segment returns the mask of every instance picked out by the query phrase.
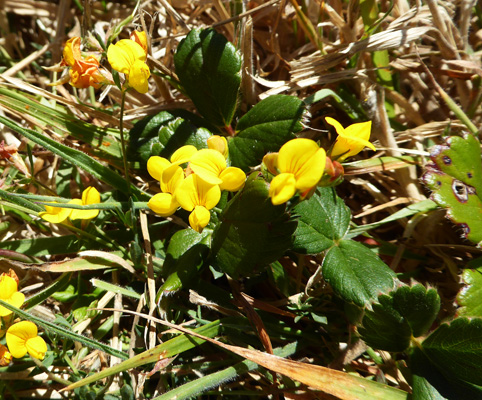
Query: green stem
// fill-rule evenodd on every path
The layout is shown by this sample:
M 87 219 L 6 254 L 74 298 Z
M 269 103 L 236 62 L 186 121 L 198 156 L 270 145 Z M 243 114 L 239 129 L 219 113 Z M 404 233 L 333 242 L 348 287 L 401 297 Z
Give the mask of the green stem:
M 128 193 L 130 196 L 131 192 L 128 169 L 127 160 L 126 147 L 126 143 L 124 135 L 124 113 L 125 103 L 126 91 L 123 89 L 122 94 L 120 114 L 119 124 L 121 141 L 122 152 L 123 158 L 124 172 L 127 185 L 128 189 Z

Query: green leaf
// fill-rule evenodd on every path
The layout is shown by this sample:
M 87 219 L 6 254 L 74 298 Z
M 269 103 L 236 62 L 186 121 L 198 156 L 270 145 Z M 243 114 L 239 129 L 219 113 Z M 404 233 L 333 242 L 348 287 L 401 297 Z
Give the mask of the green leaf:
M 427 165 L 427 171 L 423 177 L 423 181 L 433 192 L 430 198 L 440 206 L 447 209 L 447 216 L 456 224 L 462 228 L 463 236 L 476 243 L 482 242 L 482 199 L 482 167 L 480 143 L 473 135 L 469 135 L 465 138 L 454 136 L 449 138 L 446 145 L 435 146 L 430 157 L 434 164 Z
M 475 269 L 465 269 L 462 275 L 462 279 L 466 285 L 457 295 L 457 299 L 458 303 L 461 307 L 457 309 L 457 314 L 461 316 L 472 317 L 482 317 L 482 267 Z
M 285 212 L 285 205 L 273 206 L 268 195 L 268 185 L 265 181 L 252 176 L 247 182 L 245 188 L 241 191 L 229 202 L 220 218 L 221 222 L 216 228 L 213 235 L 212 254 L 214 264 L 224 272 L 235 278 L 250 275 L 260 268 L 276 260 L 291 246 L 293 233 L 296 227 L 296 222 L 291 220 Z
M 65 236 L 30 239 L 24 239 L 0 242 L 0 248 L 15 251 L 27 255 L 40 257 L 40 256 L 61 254 L 74 253 L 78 252 L 81 248 L 81 244 L 78 238 L 74 235 L 65 235 Z
M 482 365 L 480 361 L 482 356 L 482 319 L 476 318 L 469 320 L 465 318 L 457 318 L 449 324 L 443 324 L 430 335 L 422 344 L 422 348 L 425 354 L 430 360 L 438 368 L 446 375 L 465 382 L 469 384 L 482 385 Z
M 194 29 L 179 43 L 174 59 L 176 72 L 183 87 L 196 106 L 198 110 L 209 122 L 218 127 L 226 127 L 230 125 L 237 105 L 239 88 L 241 80 L 241 59 L 234 47 L 223 35 L 219 34 L 213 29 L 202 30 Z
M 284 95 L 275 95 L 267 98 L 259 102 L 238 121 L 236 128 L 237 135 L 229 141 L 229 152 L 232 165 L 246 170 L 259 164 L 264 156 L 267 152 L 277 152 L 283 144 L 296 136 L 292 134 L 299 131 L 303 128 L 301 121 L 304 110 L 304 105 L 302 101 L 296 97 Z
M 66 146 L 42 134 L 35 131 L 23 128 L 3 116 L 0 116 L 0 122 L 19 134 L 24 136 L 34 142 L 64 159 L 81 168 L 96 178 L 125 193 L 129 192 L 128 185 L 123 177 L 81 151 Z M 146 197 L 145 193 L 133 185 L 130 185 L 130 191 L 142 197 Z
M 205 123 L 201 118 L 185 110 L 173 110 L 169 111 L 163 111 L 155 115 L 146 117 L 134 125 L 129 134 L 130 139 L 128 149 L 128 154 L 130 159 L 140 159 L 146 162 L 152 156 L 161 156 L 169 159 L 171 154 L 180 147 L 184 145 L 193 145 L 199 149 L 207 147 L 207 139 L 212 135 L 206 128 L 202 127 Z
M 423 353 L 420 349 L 415 347 L 410 355 L 410 364 L 412 376 L 412 392 L 413 400 L 423 400 L 478 399 L 482 399 L 482 390 L 475 386 L 466 385 L 461 382 L 445 376 L 437 369 Z
M 0 199 L 2 199 L 14 204 L 20 207 L 33 211 L 35 214 L 44 210 L 45 209 L 36 204 L 28 200 L 10 193 L 1 189 L 0 190 Z
M 201 234 L 192 229 L 188 228 L 176 232 L 170 240 L 163 266 L 164 275 L 168 277 L 160 289 L 158 294 L 177 291 L 194 279 L 197 279 L 198 273 L 209 250 L 209 246 L 211 238 L 211 232 L 205 228 Z
M 412 336 L 417 337 L 426 333 L 430 328 L 438 313 L 440 306 L 440 299 L 436 290 L 432 289 L 427 290 L 423 285 L 419 284 L 412 287 L 404 286 L 400 287 L 388 295 L 382 295 L 378 297 L 378 303 L 372 304 L 372 309 L 365 312 L 359 332 L 363 339 L 369 346 L 386 351 L 403 351 L 409 347 Z
M 328 252 L 323 262 L 322 270 L 324 278 L 332 287 L 336 294 L 342 297 L 345 301 L 352 302 L 359 306 L 364 307 L 377 298 L 378 295 L 388 291 L 394 287 L 396 277 L 395 273 L 370 250 L 360 243 L 350 240 L 341 240 L 338 245 L 331 248 Z
M 348 229 L 350 221 L 350 210 L 345 204 L 336 194 L 334 188 L 319 188 L 315 194 L 309 199 L 301 202 L 294 208 L 295 215 L 299 216 L 298 226 L 295 232 L 295 238 L 293 250 L 304 254 L 316 254 L 321 252 L 334 245 L 334 241 L 337 241 L 343 238 Z

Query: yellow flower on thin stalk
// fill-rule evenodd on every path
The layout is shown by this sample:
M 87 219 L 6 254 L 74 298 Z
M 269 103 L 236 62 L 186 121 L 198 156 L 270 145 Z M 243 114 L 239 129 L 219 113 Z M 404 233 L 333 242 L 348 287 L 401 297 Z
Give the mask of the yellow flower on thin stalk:
M 3 273 L 0 277 L 0 299 L 18 308 L 24 303 L 25 297 L 24 293 L 18 292 L 18 286 L 17 281 L 13 278 Z M 11 315 L 12 311 L 8 310 L 6 307 L 0 306 L 0 317 L 6 317 Z
M 273 163 L 276 163 L 276 167 L 280 174 L 275 176 L 270 183 L 269 195 L 274 205 L 279 205 L 285 203 L 290 199 L 298 192 L 304 197 L 317 185 L 323 175 L 326 161 L 326 154 L 324 149 L 319 147 L 317 143 L 312 140 L 303 138 L 298 138 L 289 141 L 282 146 L 277 157 L 269 156 L 267 160 L 271 166 L 270 170 L 274 168 Z
M 201 232 L 210 220 L 210 210 L 218 204 L 221 196 L 221 191 L 218 185 L 213 185 L 200 178 L 197 174 L 192 174 L 185 178 L 181 183 L 176 190 L 175 196 L 181 207 L 186 210 L 191 212 L 189 218 L 189 222 L 192 228 L 198 232 Z
M 107 57 L 109 62 L 113 69 L 124 74 L 127 80 L 128 86 L 133 88 L 140 93 L 147 93 L 148 89 L 148 79 L 150 76 L 150 70 L 146 63 L 147 57 L 147 41 L 145 32 L 138 32 L 133 36 L 134 40 L 128 39 L 123 39 L 114 44 L 110 45 L 107 52 Z
M 338 136 L 330 155 L 331 158 L 339 162 L 343 162 L 347 158 L 356 155 L 366 147 L 370 148 L 371 150 L 376 151 L 376 149 L 373 144 L 369 142 L 371 131 L 371 121 L 353 124 L 345 128 L 337 121 L 327 116 L 325 119 L 327 123 L 335 127 Z
M 21 358 L 28 353 L 31 357 L 38 359 L 43 359 L 47 350 L 46 342 L 38 334 L 38 330 L 36 325 L 29 321 L 22 321 L 12 325 L 7 331 L 6 336 L 7 344 L 9 351 L 14 358 Z

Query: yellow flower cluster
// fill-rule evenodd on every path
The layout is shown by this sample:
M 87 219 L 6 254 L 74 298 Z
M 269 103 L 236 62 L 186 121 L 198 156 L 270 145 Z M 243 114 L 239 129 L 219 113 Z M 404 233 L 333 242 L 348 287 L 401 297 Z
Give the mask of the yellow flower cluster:
M 15 358 L 23 358 L 27 353 L 32 357 L 39 359 L 43 359 L 47 350 L 46 342 L 38 334 L 37 326 L 33 323 L 29 321 L 20 321 L 11 325 L 13 313 L 5 307 L 0 306 L 0 316 L 1 322 L 0 337 L 6 333 L 6 338 L 7 346 L 0 345 L 0 366 L 8 365 L 11 361 L 13 356 Z M 0 299 L 18 308 L 22 305 L 25 299 L 24 293 L 18 292 L 18 277 L 11 269 L 8 274 L 4 273 L 0 274 Z
M 146 32 L 133 31 L 129 39 L 122 39 L 115 44 L 111 44 L 107 50 L 107 58 L 112 68 L 117 71 L 125 74 L 126 82 L 123 89 L 133 88 L 142 94 L 148 92 L 148 79 L 150 75 L 150 70 L 146 63 L 148 51 Z M 81 37 L 73 37 L 66 42 L 63 52 L 63 59 L 60 65 L 62 67 L 69 67 L 69 74 L 66 78 L 52 84 L 53 85 L 63 84 L 68 81 L 73 87 L 80 88 L 86 88 L 91 86 L 97 89 L 104 85 L 113 85 L 114 82 L 110 73 L 105 69 L 100 66 L 99 57 L 92 55 L 83 56 L 80 49 Z
M 72 220 L 78 219 L 87 220 L 93 219 L 99 214 L 99 210 L 85 210 L 57 207 L 45 205 L 46 211 L 38 213 L 40 217 L 45 220 L 52 223 L 63 223 L 68 217 Z M 66 204 L 81 205 L 88 205 L 100 203 L 100 195 L 96 188 L 92 187 L 87 187 L 82 194 L 82 199 L 72 199 Z
M 328 155 L 332 158 L 327 160 L 325 149 L 319 147 L 317 143 L 310 139 L 300 138 L 291 140 L 283 145 L 278 153 L 269 153 L 263 159 L 263 164 L 271 174 L 275 175 L 270 184 L 269 195 L 274 205 L 278 205 L 288 202 L 297 192 L 302 200 L 313 192 L 325 173 L 329 174 L 334 168 L 332 164 L 342 162 L 348 157 L 354 156 L 366 147 L 375 150 L 374 146 L 368 141 L 371 133 L 371 121 L 353 124 L 346 128 L 333 118 L 327 117 L 326 122 L 335 127 L 338 135 L 337 140 Z M 328 171 L 324 171 L 329 165 Z
M 208 149 L 197 150 L 194 146 L 188 145 L 182 147 L 172 154 L 170 160 L 157 156 L 150 157 L 147 165 L 148 171 L 152 177 L 160 182 L 161 192 L 152 197 L 148 204 L 149 208 L 159 215 L 166 217 L 172 215 L 180 207 L 190 212 L 189 223 L 194 230 L 200 233 L 210 220 L 210 210 L 216 206 L 220 199 L 222 189 L 233 192 L 239 190 L 245 185 L 246 175 L 241 169 L 228 166 L 226 160 L 228 154 L 226 138 L 215 135 L 208 140 Z M 184 168 L 180 166 L 184 164 L 188 165 Z

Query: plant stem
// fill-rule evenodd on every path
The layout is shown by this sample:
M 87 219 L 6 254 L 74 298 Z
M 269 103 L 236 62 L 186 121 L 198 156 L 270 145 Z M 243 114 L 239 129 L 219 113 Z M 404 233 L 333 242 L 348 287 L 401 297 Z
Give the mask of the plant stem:
M 122 92 L 120 115 L 119 123 L 121 142 L 122 152 L 123 158 L 124 172 L 127 185 L 128 189 L 128 193 L 130 196 L 131 192 L 129 177 L 127 161 L 126 147 L 126 143 L 124 135 L 124 125 L 123 121 L 124 117 L 124 112 L 126 92 L 124 89 Z

